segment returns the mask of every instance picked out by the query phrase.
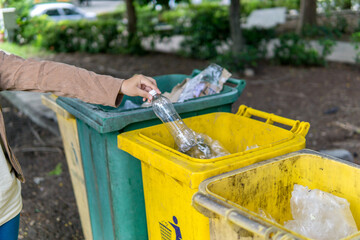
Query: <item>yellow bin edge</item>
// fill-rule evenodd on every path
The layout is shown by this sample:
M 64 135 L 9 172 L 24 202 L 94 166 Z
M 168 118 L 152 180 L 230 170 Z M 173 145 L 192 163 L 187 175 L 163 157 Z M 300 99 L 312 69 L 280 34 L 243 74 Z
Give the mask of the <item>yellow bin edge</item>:
M 214 194 L 209 190 L 208 186 L 214 182 L 234 176 L 234 174 L 257 168 L 258 166 L 262 166 L 286 159 L 303 155 L 312 155 L 321 157 L 325 157 L 330 160 L 360 168 L 359 165 L 321 153 L 315 151 L 310 149 L 303 149 L 298 151 L 293 152 L 264 161 L 212 177 L 205 180 L 199 185 L 198 192 L 193 195 L 192 206 L 200 213 L 210 219 L 211 225 L 211 239 L 218 240 L 223 239 L 234 240 L 239 238 L 237 233 L 242 231 L 241 229 L 254 233 L 256 237 L 251 238 L 261 240 L 267 239 L 282 240 L 312 240 L 301 235 L 286 228 L 282 225 L 265 218 L 256 216 L 249 210 L 237 204 L 231 204 L 229 200 L 225 199 Z M 341 239 L 342 240 L 349 240 L 360 239 L 360 231 Z
M 46 106 L 55 112 L 57 117 L 58 123 L 64 147 L 64 149 L 68 166 L 72 184 L 79 213 L 82 227 L 85 239 L 93 240 L 93 239 L 87 195 L 85 182 L 82 161 L 79 142 L 77 126 L 75 117 L 57 104 L 55 101 L 58 96 L 52 94 L 52 95 L 41 95 L 42 104 Z

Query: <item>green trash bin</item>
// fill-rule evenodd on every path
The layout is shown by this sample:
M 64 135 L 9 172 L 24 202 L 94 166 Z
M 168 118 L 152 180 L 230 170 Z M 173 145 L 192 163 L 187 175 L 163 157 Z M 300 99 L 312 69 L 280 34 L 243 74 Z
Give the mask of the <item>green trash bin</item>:
M 84 173 L 92 230 L 93 239 L 148 239 L 144 198 L 142 181 L 141 164 L 137 159 L 117 147 L 117 134 L 162 123 L 153 112 L 151 108 L 142 108 L 124 109 L 124 103 L 128 99 L 135 103 L 142 104 L 142 98 L 125 96 L 119 108 L 115 108 L 85 103 L 76 99 L 60 97 L 55 101 L 75 117 L 77 122 L 80 146 L 83 163 Z M 174 103 L 175 108 L 183 118 L 214 112 L 230 112 L 232 103 L 236 101 L 245 87 L 245 80 L 229 79 L 228 82 L 234 84 L 234 87 L 225 85 L 221 93 L 189 100 L 182 103 Z M 186 78 L 197 74 L 200 70 L 195 70 L 191 76 L 178 74 L 166 75 L 155 77 L 159 88 L 162 92 L 169 91 L 176 85 Z

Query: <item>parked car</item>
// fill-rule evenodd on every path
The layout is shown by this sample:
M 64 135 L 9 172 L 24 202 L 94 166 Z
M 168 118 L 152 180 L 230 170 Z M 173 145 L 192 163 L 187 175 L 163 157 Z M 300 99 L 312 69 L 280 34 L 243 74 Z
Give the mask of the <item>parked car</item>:
M 95 20 L 96 18 L 96 14 L 87 12 L 84 11 L 74 5 L 70 3 L 44 3 L 42 4 L 38 4 L 33 7 L 30 11 L 30 17 L 45 15 L 48 15 L 51 19 L 55 21 L 66 20 L 81 20 L 79 19 Z

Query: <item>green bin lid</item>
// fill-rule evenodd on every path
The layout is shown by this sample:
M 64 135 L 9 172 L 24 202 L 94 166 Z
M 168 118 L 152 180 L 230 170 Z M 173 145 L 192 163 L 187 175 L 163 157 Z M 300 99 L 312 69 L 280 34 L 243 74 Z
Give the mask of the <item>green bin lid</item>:
M 142 97 L 133 97 L 125 96 L 121 104 L 118 108 L 86 103 L 77 99 L 64 97 L 57 98 L 56 102 L 62 107 L 78 119 L 81 120 L 96 130 L 101 133 L 106 133 L 120 130 L 133 123 L 156 119 L 157 118 L 151 107 L 141 107 L 129 109 L 124 109 L 124 104 L 127 99 L 131 100 L 134 104 L 143 104 Z M 222 91 L 217 94 L 196 98 L 180 103 L 174 103 L 175 108 L 179 114 L 198 111 L 208 108 L 230 104 L 236 101 L 242 92 L 246 84 L 244 80 L 233 79 L 231 77 L 228 82 L 237 85 L 233 87 L 225 85 Z M 175 74 L 158 76 L 154 77 L 160 90 L 163 92 L 167 91 L 170 92 L 173 87 L 184 80 L 185 78 L 194 76 L 201 71 L 195 69 L 191 75 Z

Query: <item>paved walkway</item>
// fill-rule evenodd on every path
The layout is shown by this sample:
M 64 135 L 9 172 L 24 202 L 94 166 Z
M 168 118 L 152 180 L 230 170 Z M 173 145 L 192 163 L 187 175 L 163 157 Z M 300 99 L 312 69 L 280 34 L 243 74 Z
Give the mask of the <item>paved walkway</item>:
M 56 117 L 55 113 L 41 103 L 41 93 L 18 92 L 16 91 L 2 91 L 1 94 L 13 104 L 22 111 L 37 124 L 49 130 L 55 134 L 59 133 L 57 126 Z M 355 56 L 356 52 L 351 44 L 344 42 L 338 42 L 334 49 L 332 53 L 327 59 L 331 61 L 351 63 L 355 63 Z M 180 47 L 180 43 L 182 39 L 182 36 L 176 36 L 171 39 L 168 39 L 167 43 L 161 42 L 155 43 L 155 50 L 162 52 L 176 52 Z M 270 57 L 274 45 L 278 41 L 274 40 L 268 46 L 268 54 Z M 319 49 L 319 45 L 315 42 L 312 42 L 313 46 Z M 148 48 L 151 47 L 145 39 L 144 45 Z

